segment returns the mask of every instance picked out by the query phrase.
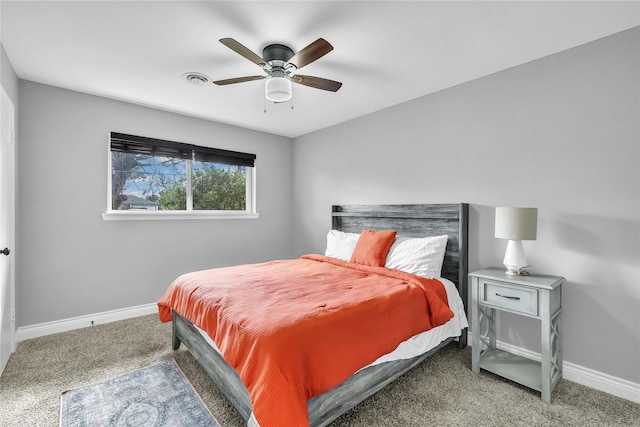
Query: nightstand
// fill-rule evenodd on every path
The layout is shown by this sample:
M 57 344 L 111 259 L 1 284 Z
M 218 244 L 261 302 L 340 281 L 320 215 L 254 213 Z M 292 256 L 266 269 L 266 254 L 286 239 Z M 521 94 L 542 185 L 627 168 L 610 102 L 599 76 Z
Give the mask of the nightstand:
M 503 268 L 489 268 L 469 273 L 472 296 L 472 372 L 478 373 L 483 369 L 541 392 L 543 402 L 550 403 L 552 391 L 562 376 L 563 363 L 562 354 L 562 289 L 563 277 L 540 275 L 507 275 Z M 541 320 L 541 361 L 535 361 L 496 348 L 496 311 L 503 311 Z

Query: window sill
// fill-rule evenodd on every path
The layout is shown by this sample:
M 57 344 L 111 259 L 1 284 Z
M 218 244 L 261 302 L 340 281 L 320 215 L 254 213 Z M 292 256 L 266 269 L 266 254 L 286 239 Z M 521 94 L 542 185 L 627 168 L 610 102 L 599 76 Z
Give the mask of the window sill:
M 189 220 L 212 219 L 259 219 L 259 213 L 253 213 L 237 211 L 228 212 L 184 211 L 156 211 L 152 212 L 148 211 L 110 211 L 102 213 L 103 220 Z

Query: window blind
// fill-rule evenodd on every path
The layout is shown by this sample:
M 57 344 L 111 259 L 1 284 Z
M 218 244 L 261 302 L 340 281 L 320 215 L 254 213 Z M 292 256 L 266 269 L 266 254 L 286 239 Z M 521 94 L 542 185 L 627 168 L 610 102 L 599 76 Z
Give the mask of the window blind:
M 246 153 L 194 145 L 165 140 L 132 135 L 114 132 L 110 132 L 110 151 L 127 153 L 170 157 L 184 159 L 194 159 L 198 161 L 250 167 L 254 167 L 256 156 L 255 154 Z

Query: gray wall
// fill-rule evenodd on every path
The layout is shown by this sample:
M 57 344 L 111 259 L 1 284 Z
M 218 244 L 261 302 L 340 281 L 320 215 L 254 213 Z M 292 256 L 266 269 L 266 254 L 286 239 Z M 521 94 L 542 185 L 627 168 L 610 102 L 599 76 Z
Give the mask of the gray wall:
M 640 210 L 639 51 L 640 30 L 636 28 L 594 42 L 295 139 L 294 146 L 294 254 L 324 251 L 331 204 L 470 202 L 470 270 L 501 264 L 507 242 L 493 238 L 494 206 L 530 206 L 539 208 L 538 239 L 524 244 L 532 271 L 564 276 L 564 354 L 567 361 L 634 382 L 640 382 Z M 502 314 L 498 339 L 539 352 L 539 322 Z
M 286 138 L 248 130 L 21 80 L 19 88 L 19 186 L 17 245 L 17 327 L 156 302 L 175 277 L 187 271 L 290 257 L 291 240 L 292 168 L 292 141 Z M 107 135 L 113 131 L 255 153 L 257 157 L 257 207 L 260 219 L 208 220 L 104 221 L 100 214 L 106 210 L 107 172 Z
M 0 83 L 4 89 L 17 110 L 18 98 L 18 79 L 2 43 L 0 43 Z

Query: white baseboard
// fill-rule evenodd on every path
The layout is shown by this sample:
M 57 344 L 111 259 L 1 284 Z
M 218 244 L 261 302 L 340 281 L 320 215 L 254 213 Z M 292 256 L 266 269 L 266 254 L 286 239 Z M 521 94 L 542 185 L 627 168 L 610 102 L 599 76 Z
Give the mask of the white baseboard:
M 22 327 L 19 327 L 16 331 L 16 338 L 17 342 L 61 332 L 117 321 L 157 313 L 158 309 L 157 302 L 149 304 L 114 310 L 88 315 Z
M 572 363 L 565 360 L 563 363 L 563 378 L 576 383 L 628 400 L 636 403 L 640 403 L 640 384 L 616 377 Z M 541 354 L 507 343 L 498 340 L 495 345 L 500 349 L 527 358 L 538 361 L 541 361 Z M 472 333 L 468 332 L 468 344 L 472 345 Z

